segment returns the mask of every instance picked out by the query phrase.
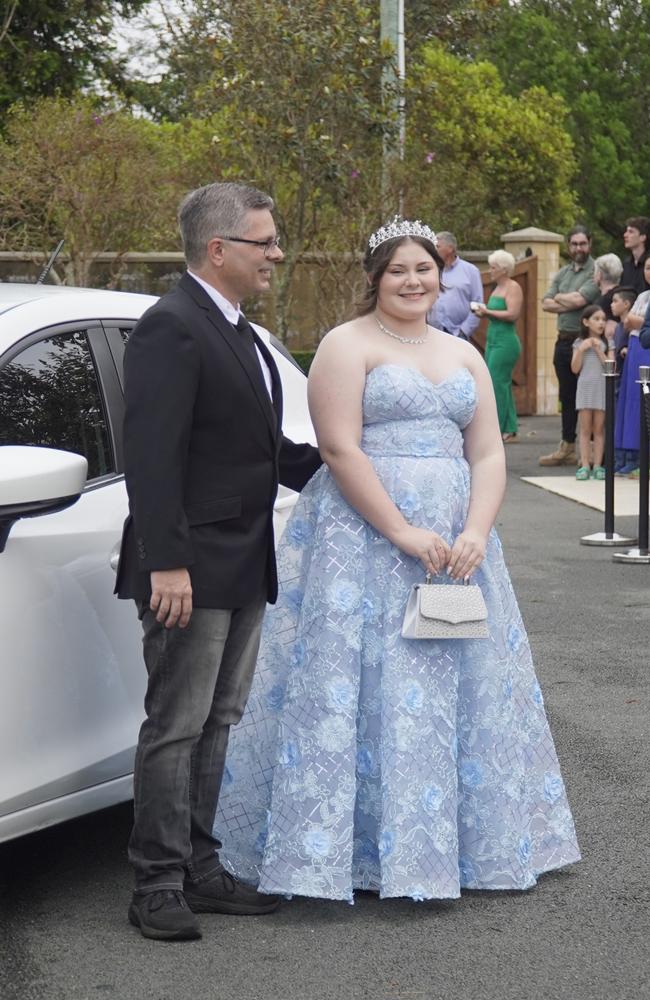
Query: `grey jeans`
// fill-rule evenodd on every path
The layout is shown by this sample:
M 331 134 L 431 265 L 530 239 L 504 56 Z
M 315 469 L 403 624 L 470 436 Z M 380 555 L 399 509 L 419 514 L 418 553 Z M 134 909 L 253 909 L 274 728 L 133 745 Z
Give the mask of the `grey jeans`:
M 224 768 L 230 726 L 240 721 L 250 690 L 257 657 L 265 599 L 261 596 L 245 608 L 230 610 L 195 608 L 187 628 L 165 629 L 147 607 L 142 613 L 144 659 L 149 676 L 145 701 L 146 719 L 141 727 L 135 761 L 134 790 L 135 821 L 129 844 L 129 860 L 135 870 L 137 891 L 144 892 L 165 888 L 180 889 L 188 876 L 198 883 L 220 869 L 217 850 L 221 844 L 211 835 Z

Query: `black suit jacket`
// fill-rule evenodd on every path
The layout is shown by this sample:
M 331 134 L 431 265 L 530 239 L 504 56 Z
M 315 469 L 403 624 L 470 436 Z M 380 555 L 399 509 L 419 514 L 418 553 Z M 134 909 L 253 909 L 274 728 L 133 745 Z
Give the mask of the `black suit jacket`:
M 282 392 L 278 371 L 267 347 L 256 337 L 273 378 L 273 404 L 269 397 L 258 361 L 202 287 L 187 273 L 174 288 L 146 312 L 135 327 L 125 350 L 125 413 L 124 436 L 125 470 L 130 513 L 125 523 L 115 592 L 122 598 L 150 599 L 150 571 L 187 567 L 191 575 L 194 607 L 236 608 L 249 603 L 265 589 L 268 601 L 274 602 L 278 593 L 272 516 L 279 482 L 300 491 L 322 462 L 317 450 L 308 444 L 294 444 L 282 435 Z

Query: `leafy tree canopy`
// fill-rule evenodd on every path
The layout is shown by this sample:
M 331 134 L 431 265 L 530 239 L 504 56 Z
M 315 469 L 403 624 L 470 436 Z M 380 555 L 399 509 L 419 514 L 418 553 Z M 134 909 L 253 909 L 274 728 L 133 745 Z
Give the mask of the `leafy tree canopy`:
M 470 55 L 475 52 L 478 43 L 485 32 L 491 31 L 499 10 L 500 0 L 412 0 L 407 0 L 404 7 L 405 15 L 405 34 L 407 51 L 413 52 L 424 42 L 435 40 L 439 41 L 451 52 L 457 55 Z
M 475 50 L 496 64 L 511 95 L 539 85 L 562 96 L 569 109 L 567 124 L 573 137 L 579 168 L 576 185 L 584 216 L 599 229 L 604 243 L 611 243 L 611 237 L 620 235 L 623 220 L 628 215 L 649 213 L 650 155 L 648 135 L 650 98 L 650 0 L 500 0 L 500 14 L 489 33 L 483 35 Z
M 68 95 L 100 79 L 116 82 L 122 78 L 124 67 L 115 52 L 110 36 L 114 18 L 118 16 L 129 17 L 146 6 L 147 0 L 36 0 L 5 0 L 0 6 L 0 117 L 13 102 L 56 93 Z
M 409 123 L 405 167 L 405 187 L 409 212 L 420 214 L 439 229 L 453 229 L 467 246 L 497 245 L 502 232 L 527 225 L 561 229 L 571 222 L 577 207 L 571 183 L 575 168 L 572 142 L 564 126 L 568 110 L 563 100 L 539 87 L 528 89 L 516 97 L 509 95 L 495 67 L 486 62 L 470 62 L 451 55 L 440 44 L 428 43 L 421 49 L 419 61 L 411 66 L 407 94 L 407 115 Z
M 28 106 L 17 104 L 9 112 L 5 136 L 0 142 L 0 230 L 3 249 L 48 251 L 62 237 L 66 239 L 65 251 L 70 257 L 70 280 L 79 285 L 88 284 L 90 263 L 99 251 L 121 253 L 131 250 L 173 249 L 178 243 L 175 220 L 179 197 L 189 188 L 203 182 L 217 171 L 214 148 L 210 142 L 211 130 L 203 123 L 159 126 L 124 111 L 102 110 L 91 98 L 58 98 L 42 98 Z
M 215 4 L 201 0 L 186 6 L 186 21 L 177 27 L 169 55 L 170 71 L 161 91 L 141 92 L 141 100 L 160 115 L 201 117 L 211 122 L 221 164 L 220 179 L 238 179 L 257 184 L 274 196 L 286 260 L 278 279 L 278 329 L 283 332 L 292 275 L 299 253 L 311 249 L 347 250 L 360 244 L 360 230 L 365 233 L 369 206 L 375 223 L 379 207 L 377 202 L 383 138 L 395 129 L 394 102 L 381 85 L 382 70 L 392 63 L 393 52 L 379 43 L 378 4 L 355 0 L 332 4 L 330 0 L 292 0 L 289 17 L 286 4 L 239 0 Z

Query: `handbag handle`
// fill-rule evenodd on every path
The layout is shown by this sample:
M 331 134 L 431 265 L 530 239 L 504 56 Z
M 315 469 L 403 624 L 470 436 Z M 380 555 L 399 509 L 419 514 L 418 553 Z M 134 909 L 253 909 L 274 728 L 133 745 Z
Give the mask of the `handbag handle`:
M 452 580 L 451 583 L 455 584 L 459 584 L 463 586 L 470 586 L 470 579 L 461 579 L 459 580 Z M 432 581 L 432 574 L 427 571 L 425 578 L 425 584 L 430 585 Z M 441 574 L 434 574 L 437 575 L 443 575 Z

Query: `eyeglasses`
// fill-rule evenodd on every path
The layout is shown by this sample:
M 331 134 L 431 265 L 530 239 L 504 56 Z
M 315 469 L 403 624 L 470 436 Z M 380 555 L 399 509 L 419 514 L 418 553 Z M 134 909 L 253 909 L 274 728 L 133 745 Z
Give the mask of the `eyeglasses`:
M 277 249 L 280 249 L 279 239 L 276 237 L 265 240 L 257 240 L 235 237 L 220 236 L 217 238 L 232 242 L 236 242 L 258 246 L 263 249 L 264 256 L 268 257 L 270 253 Z

